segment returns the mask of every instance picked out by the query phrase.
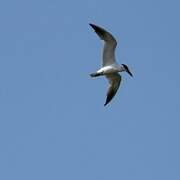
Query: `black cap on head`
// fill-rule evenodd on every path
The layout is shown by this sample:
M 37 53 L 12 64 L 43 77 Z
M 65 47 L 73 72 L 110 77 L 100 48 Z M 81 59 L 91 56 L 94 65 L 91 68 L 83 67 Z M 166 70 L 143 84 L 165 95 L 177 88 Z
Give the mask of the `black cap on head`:
M 122 64 L 125 70 L 129 75 L 133 77 L 133 76 L 129 69 L 127 65 L 123 64 Z

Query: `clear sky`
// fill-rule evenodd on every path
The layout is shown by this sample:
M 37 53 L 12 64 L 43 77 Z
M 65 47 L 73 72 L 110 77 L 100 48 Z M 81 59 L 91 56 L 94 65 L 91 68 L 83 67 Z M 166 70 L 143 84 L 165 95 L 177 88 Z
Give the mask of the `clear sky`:
M 7 180 L 102 180 L 180 180 L 180 174 L 180 50 L 180 25 L 179 21 L 180 13 L 180 2 L 176 0 L 113 0 L 109 1 L 101 0 L 33 0 L 29 1 L 21 0 L 7 0 L 0 2 L 0 143 L 0 180 Z M 108 106 L 104 107 L 108 83 L 105 78 L 90 79 L 89 74 L 97 70 L 101 63 L 101 49 L 102 43 L 87 23 L 94 23 L 105 28 L 113 33 L 119 43 L 117 47 L 116 56 L 118 62 L 127 64 L 135 76 L 131 78 L 127 73 L 122 73 L 123 80 L 120 88 L 116 96 Z

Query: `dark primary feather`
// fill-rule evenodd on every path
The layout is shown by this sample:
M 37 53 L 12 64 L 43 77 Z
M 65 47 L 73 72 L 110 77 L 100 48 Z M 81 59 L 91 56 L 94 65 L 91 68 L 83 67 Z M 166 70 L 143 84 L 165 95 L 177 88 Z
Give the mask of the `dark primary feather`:
M 96 25 L 90 23 L 89 25 L 91 26 L 101 39 L 107 42 L 112 42 L 116 45 L 117 44 L 116 40 L 111 33 L 110 33 L 104 29 Z
M 120 85 L 121 80 L 121 76 L 117 73 L 111 73 L 113 74 L 106 75 L 106 76 L 109 81 L 110 86 L 109 87 L 107 95 L 106 101 L 104 105 L 105 106 L 110 102 L 117 92 L 118 89 Z

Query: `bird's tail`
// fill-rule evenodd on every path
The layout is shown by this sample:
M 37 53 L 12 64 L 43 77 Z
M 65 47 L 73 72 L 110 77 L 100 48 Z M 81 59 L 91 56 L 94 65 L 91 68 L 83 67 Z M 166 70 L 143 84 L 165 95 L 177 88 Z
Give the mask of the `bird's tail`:
M 102 73 L 91 73 L 90 76 L 93 77 L 97 77 L 102 75 Z

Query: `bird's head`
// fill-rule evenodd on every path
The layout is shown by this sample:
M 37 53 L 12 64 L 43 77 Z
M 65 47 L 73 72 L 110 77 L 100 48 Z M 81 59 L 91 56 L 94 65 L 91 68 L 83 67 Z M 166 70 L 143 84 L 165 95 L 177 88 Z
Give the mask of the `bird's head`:
M 123 64 L 122 65 L 123 67 L 126 72 L 132 77 L 133 77 L 133 76 L 129 69 L 127 65 Z

